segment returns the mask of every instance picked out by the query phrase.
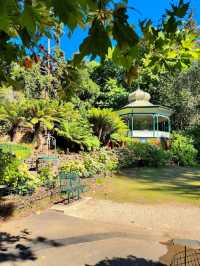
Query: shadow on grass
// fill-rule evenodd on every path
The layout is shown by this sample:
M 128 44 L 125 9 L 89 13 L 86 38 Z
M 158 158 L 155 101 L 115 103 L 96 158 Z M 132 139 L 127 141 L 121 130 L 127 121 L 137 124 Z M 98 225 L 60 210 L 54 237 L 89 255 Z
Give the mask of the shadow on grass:
M 118 258 L 106 259 L 101 261 L 94 265 L 90 265 L 86 264 L 85 266 L 159 266 L 164 265 L 157 262 L 154 262 L 150 260 L 147 260 L 143 258 L 138 258 L 134 256 L 129 256 L 125 258 Z
M 145 191 L 160 192 L 167 193 L 171 193 L 177 195 L 183 195 L 191 199 L 199 199 L 200 195 L 200 168 L 173 167 L 169 168 L 141 168 L 124 170 L 121 174 L 121 176 L 139 182 L 139 183 L 147 185 L 147 187 L 142 187 L 138 190 Z

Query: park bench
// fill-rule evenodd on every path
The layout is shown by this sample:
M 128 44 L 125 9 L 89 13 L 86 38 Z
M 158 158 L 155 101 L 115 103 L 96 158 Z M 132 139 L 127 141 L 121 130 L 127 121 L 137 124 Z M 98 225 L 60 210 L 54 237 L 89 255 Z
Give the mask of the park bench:
M 78 173 L 70 172 L 72 173 L 66 172 L 60 172 L 59 175 L 59 180 L 60 194 L 65 196 L 65 198 L 70 204 L 70 199 L 80 199 L 80 195 L 83 191 L 84 193 L 85 187 L 81 184 L 80 177 L 76 174 Z

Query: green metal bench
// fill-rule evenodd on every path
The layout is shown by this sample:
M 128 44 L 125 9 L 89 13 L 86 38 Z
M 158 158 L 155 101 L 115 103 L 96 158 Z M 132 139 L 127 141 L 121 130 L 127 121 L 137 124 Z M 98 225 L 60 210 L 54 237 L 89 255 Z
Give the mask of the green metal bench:
M 59 174 L 59 178 L 60 194 L 65 196 L 68 202 L 69 203 L 70 203 L 70 199 L 75 199 L 76 197 L 79 201 L 80 198 L 80 195 L 83 191 L 84 193 L 85 188 L 81 183 L 80 178 L 76 173 L 72 172 L 71 173 L 67 172 L 60 172 Z

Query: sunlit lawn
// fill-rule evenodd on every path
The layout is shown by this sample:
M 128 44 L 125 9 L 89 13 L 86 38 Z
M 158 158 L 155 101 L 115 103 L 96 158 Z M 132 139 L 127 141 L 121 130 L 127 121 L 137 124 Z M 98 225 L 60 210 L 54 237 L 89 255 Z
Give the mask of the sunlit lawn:
M 89 193 L 91 195 L 97 198 L 106 199 L 119 202 L 152 203 L 179 203 L 200 204 L 200 168 L 185 168 L 173 167 L 171 168 L 157 168 L 159 169 L 151 168 L 145 168 L 133 169 L 125 170 L 119 174 L 112 177 L 101 178 L 97 179 L 96 184 L 96 189 Z

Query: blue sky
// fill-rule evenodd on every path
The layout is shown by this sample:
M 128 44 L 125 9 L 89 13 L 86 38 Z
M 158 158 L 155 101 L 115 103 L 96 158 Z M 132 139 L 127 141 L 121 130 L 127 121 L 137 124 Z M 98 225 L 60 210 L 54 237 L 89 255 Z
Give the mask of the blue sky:
M 128 6 L 132 6 L 137 10 L 140 12 L 136 12 L 133 10 L 129 9 L 128 13 L 129 17 L 129 22 L 132 24 L 136 25 L 139 19 L 140 20 L 147 19 L 151 19 L 155 24 L 159 23 L 161 17 L 164 13 L 166 8 L 169 8 L 171 0 L 129 0 Z M 87 36 L 87 30 L 83 31 L 81 28 L 75 30 L 71 38 L 69 39 L 66 35 L 66 34 L 62 37 L 61 42 L 61 47 L 65 52 L 66 58 L 71 58 L 74 52 L 77 52 L 80 44 L 85 37 Z M 191 0 L 191 6 L 194 13 L 194 17 L 198 24 L 200 25 L 200 0 Z

